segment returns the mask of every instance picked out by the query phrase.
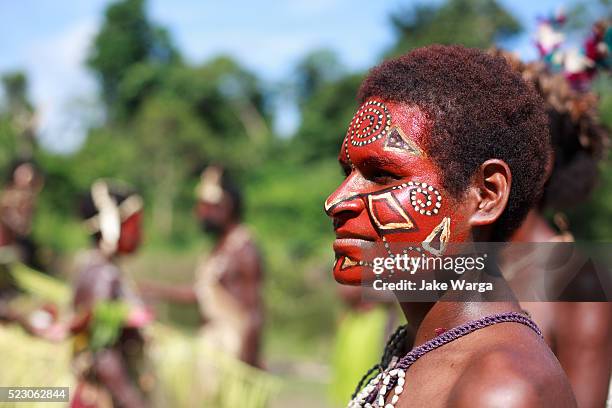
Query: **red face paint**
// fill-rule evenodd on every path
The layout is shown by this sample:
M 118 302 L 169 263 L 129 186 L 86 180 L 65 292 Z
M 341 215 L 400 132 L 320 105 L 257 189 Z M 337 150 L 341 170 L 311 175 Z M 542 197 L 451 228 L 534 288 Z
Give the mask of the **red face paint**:
M 361 284 L 363 277 L 375 277 L 363 254 L 371 248 L 384 246 L 387 256 L 405 251 L 435 255 L 443 253 L 448 242 L 463 242 L 467 236 L 466 216 L 456 209 L 457 202 L 442 187 L 442 176 L 439 168 L 427 155 L 422 147 L 430 131 L 430 122 L 419 108 L 372 98 L 361 106 L 351 121 L 339 155 L 339 160 L 347 175 L 346 179 L 325 201 L 325 211 L 333 220 L 337 238 L 334 243 L 336 262 L 333 269 L 336 280 L 342 283 Z
M 120 237 L 117 246 L 118 253 L 125 254 L 129 254 L 135 252 L 140 245 L 142 237 L 142 230 L 141 226 L 142 222 L 142 211 L 138 211 L 122 222 Z

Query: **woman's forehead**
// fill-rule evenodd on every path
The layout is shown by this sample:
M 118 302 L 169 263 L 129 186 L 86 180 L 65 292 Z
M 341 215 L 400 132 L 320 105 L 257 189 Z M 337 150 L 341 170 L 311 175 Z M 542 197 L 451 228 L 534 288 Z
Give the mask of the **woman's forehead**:
M 350 123 L 341 148 L 339 159 L 342 164 L 348 164 L 352 166 L 358 163 L 370 163 L 376 160 L 381 163 L 407 159 L 414 157 L 426 157 L 423 146 L 432 124 L 424 112 L 417 107 L 377 98 L 370 98 L 360 106 Z

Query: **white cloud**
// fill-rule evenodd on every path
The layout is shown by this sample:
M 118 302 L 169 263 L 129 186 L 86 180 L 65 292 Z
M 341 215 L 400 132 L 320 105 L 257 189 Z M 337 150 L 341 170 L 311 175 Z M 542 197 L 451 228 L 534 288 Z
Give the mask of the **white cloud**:
M 25 67 L 28 73 L 31 85 L 31 94 L 39 113 L 39 131 L 41 144 L 52 151 L 70 151 L 78 147 L 83 140 L 92 115 L 96 87 L 93 79 L 84 66 L 89 46 L 97 28 L 97 23 L 89 18 L 71 25 L 54 35 L 36 40 L 25 50 Z

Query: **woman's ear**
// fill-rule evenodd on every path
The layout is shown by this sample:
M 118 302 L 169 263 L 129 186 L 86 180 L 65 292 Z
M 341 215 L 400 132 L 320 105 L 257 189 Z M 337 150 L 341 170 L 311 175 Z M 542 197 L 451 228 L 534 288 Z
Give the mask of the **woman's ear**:
M 474 211 L 469 220 L 471 227 L 491 225 L 497 221 L 507 206 L 511 185 L 511 172 L 509 166 L 504 161 L 497 159 L 491 159 L 486 161 L 482 164 L 474 175 L 472 180 L 471 197 L 474 201 L 475 207 Z

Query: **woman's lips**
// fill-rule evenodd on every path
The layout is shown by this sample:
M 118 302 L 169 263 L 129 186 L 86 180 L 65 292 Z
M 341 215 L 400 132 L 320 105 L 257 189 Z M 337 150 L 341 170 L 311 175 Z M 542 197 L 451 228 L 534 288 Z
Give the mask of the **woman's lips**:
M 358 238 L 338 238 L 333 242 L 333 247 L 337 260 L 336 265 L 341 270 L 343 270 L 355 266 L 357 266 L 363 261 L 367 259 L 364 253 L 373 248 L 374 242 Z
M 337 255 L 345 255 L 350 257 L 354 259 L 360 259 L 363 252 L 371 248 L 374 242 L 356 238 L 337 238 L 333 244 L 333 249 Z

